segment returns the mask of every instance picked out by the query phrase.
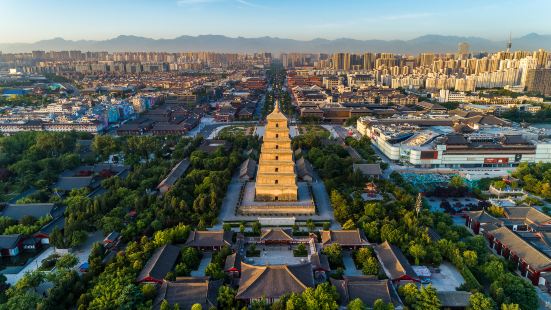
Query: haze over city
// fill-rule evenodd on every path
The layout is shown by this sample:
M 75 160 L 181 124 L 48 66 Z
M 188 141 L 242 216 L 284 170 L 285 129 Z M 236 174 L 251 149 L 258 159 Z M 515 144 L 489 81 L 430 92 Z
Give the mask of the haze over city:
M 550 1 L 323 0 L 82 0 L 0 0 L 0 310 L 115 310 L 119 309 L 186 310 L 542 310 L 551 309 L 551 27 Z
M 123 35 L 131 35 L 169 39 L 183 35 L 201 35 L 212 34 L 233 37 L 262 37 L 267 36 L 303 40 L 349 38 L 361 40 L 373 39 L 390 40 L 406 40 L 429 34 L 480 37 L 495 41 L 505 40 L 510 32 L 516 37 L 534 32 L 549 34 L 549 21 L 546 14 L 551 10 L 551 3 L 545 0 L 523 1 L 505 0 L 477 1 L 473 0 L 444 2 L 436 0 L 420 1 L 397 0 L 387 1 L 360 0 L 342 1 L 317 0 L 295 1 L 291 0 L 275 1 L 251 0 L 165 0 L 155 1 L 133 0 L 107 0 L 85 1 L 55 0 L 2 0 L 0 4 L 1 17 L 0 29 L 10 29 L 0 33 L 0 43 L 32 42 L 59 37 L 70 40 L 104 40 Z

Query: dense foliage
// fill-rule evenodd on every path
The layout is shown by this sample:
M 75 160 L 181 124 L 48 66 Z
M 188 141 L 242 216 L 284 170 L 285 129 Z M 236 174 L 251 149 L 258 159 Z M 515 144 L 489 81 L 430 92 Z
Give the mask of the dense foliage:
M 542 197 L 546 199 L 551 200 L 551 163 L 543 163 L 538 163 L 532 164 L 526 163 L 521 163 L 515 170 L 512 175 L 520 181 L 520 185 L 526 190 Z
M 64 170 L 74 168 L 81 163 L 78 153 L 77 139 L 88 137 L 88 134 L 77 133 L 23 132 L 8 136 L 0 136 L 0 201 L 6 201 L 31 188 L 47 191 L 52 183 L 56 181 L 59 173 Z M 50 195 L 46 194 L 46 200 Z

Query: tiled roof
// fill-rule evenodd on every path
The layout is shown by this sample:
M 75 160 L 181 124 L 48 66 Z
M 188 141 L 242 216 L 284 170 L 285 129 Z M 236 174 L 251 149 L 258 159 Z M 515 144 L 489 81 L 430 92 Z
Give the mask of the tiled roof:
M 391 280 L 398 279 L 401 277 L 406 275 L 412 278 L 417 278 L 415 273 L 408 261 L 402 252 L 399 248 L 385 241 L 385 242 L 381 244 L 374 247 L 376 253 L 379 260 L 388 276 Z
M 54 218 L 63 214 L 64 208 L 57 207 L 52 203 L 31 203 L 27 204 L 10 204 L 6 205 L 2 211 L 0 211 L 0 216 L 3 216 L 11 218 L 15 220 L 19 220 L 26 216 L 31 216 L 37 219 L 47 215 L 52 215 Z M 61 213 L 59 215 L 56 213 Z
M 231 245 L 231 232 L 226 232 L 222 230 L 214 231 L 200 231 L 196 230 L 191 232 L 186 242 L 186 246 L 201 247 L 220 247 L 226 245 Z
M 359 229 L 354 230 L 325 230 L 321 232 L 322 245 L 328 245 L 333 243 L 337 243 L 343 246 L 360 246 L 365 245 L 368 243 L 362 235 Z
M 0 235 L 0 249 L 11 249 L 16 247 L 18 242 L 21 240 L 22 236 L 21 234 L 12 234 L 10 235 Z
M 536 249 L 526 241 L 517 235 L 507 227 L 501 227 L 486 233 L 492 236 L 497 240 L 508 248 L 514 254 L 525 261 L 533 270 L 542 270 L 551 267 L 551 259 Z
M 181 309 L 190 309 L 193 304 L 200 304 L 204 310 L 205 309 L 216 306 L 216 298 L 218 290 L 222 284 L 222 280 L 210 281 L 208 277 L 179 277 L 174 281 L 164 281 L 159 289 L 157 297 L 155 299 L 153 306 L 154 309 L 159 309 L 163 300 L 166 300 L 172 306 L 178 304 Z
M 179 248 L 173 245 L 164 245 L 156 250 L 148 261 L 145 266 L 141 271 L 136 280 L 139 282 L 144 280 L 149 277 L 153 278 L 157 280 L 163 280 L 166 275 L 172 268 L 176 262 L 180 252 Z
M 358 298 L 362 300 L 365 305 L 373 305 L 376 300 L 379 299 L 386 303 L 391 303 L 395 306 L 400 306 L 402 303 L 395 289 L 389 280 L 379 280 L 372 276 L 345 276 L 343 280 L 330 279 L 331 283 L 337 288 L 337 291 L 341 297 L 341 304 L 345 305 L 352 300 Z
M 254 266 L 242 262 L 242 271 L 238 291 L 236 295 L 236 299 L 248 299 L 246 300 L 261 298 L 278 298 L 289 293 L 301 293 L 309 287 L 314 287 L 314 282 L 311 263 L 296 265 Z
M 293 237 L 289 234 L 289 231 L 284 230 L 280 228 L 272 228 L 274 229 L 269 229 L 263 230 L 261 237 L 260 235 L 260 240 L 265 241 L 292 241 Z
M 163 179 L 159 185 L 157 187 L 158 189 L 164 186 L 173 186 L 176 182 L 187 170 L 190 165 L 190 161 L 188 159 L 184 159 L 174 166 L 170 172 L 165 179 Z

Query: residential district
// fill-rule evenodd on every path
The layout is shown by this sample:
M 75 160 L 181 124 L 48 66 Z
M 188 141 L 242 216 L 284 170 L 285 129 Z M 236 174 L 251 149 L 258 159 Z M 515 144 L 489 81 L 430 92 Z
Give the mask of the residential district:
M 0 55 L 0 309 L 500 309 L 551 309 L 551 58 L 547 50 L 519 51 L 472 52 L 467 43 L 460 43 L 456 53 L 408 55 L 375 53 L 349 54 L 266 53 L 244 54 L 201 52 L 164 53 L 53 51 Z

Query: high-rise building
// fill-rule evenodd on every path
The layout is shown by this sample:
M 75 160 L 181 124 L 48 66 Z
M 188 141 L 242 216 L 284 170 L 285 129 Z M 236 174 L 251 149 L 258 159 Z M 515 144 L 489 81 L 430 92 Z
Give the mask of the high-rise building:
M 525 83 L 527 91 L 539 93 L 545 95 L 551 95 L 551 69 L 539 68 L 541 69 L 529 69 L 527 72 L 526 82 Z
M 547 66 L 549 55 L 544 49 L 539 49 L 539 50 L 534 52 L 533 54 L 533 58 L 536 59 L 538 69 L 539 68 L 544 68 Z
M 376 60 L 375 54 L 371 53 L 364 53 L 363 56 L 363 69 L 366 70 L 371 70 L 374 68 L 375 62 L 375 58 Z
M 537 67 L 537 61 L 534 57 L 529 56 L 528 57 L 521 59 L 519 63 L 519 73 L 518 77 L 520 80 L 519 79 L 519 84 L 525 88 L 526 84 L 527 74 L 529 70 L 538 68 Z
M 435 57 L 433 53 L 421 53 L 420 58 L 420 65 L 426 67 L 432 66 L 431 65 L 433 61 L 434 61 Z
M 332 59 L 333 65 L 333 69 L 338 70 L 343 70 L 345 71 L 350 70 L 350 54 L 348 53 L 334 53 Z

